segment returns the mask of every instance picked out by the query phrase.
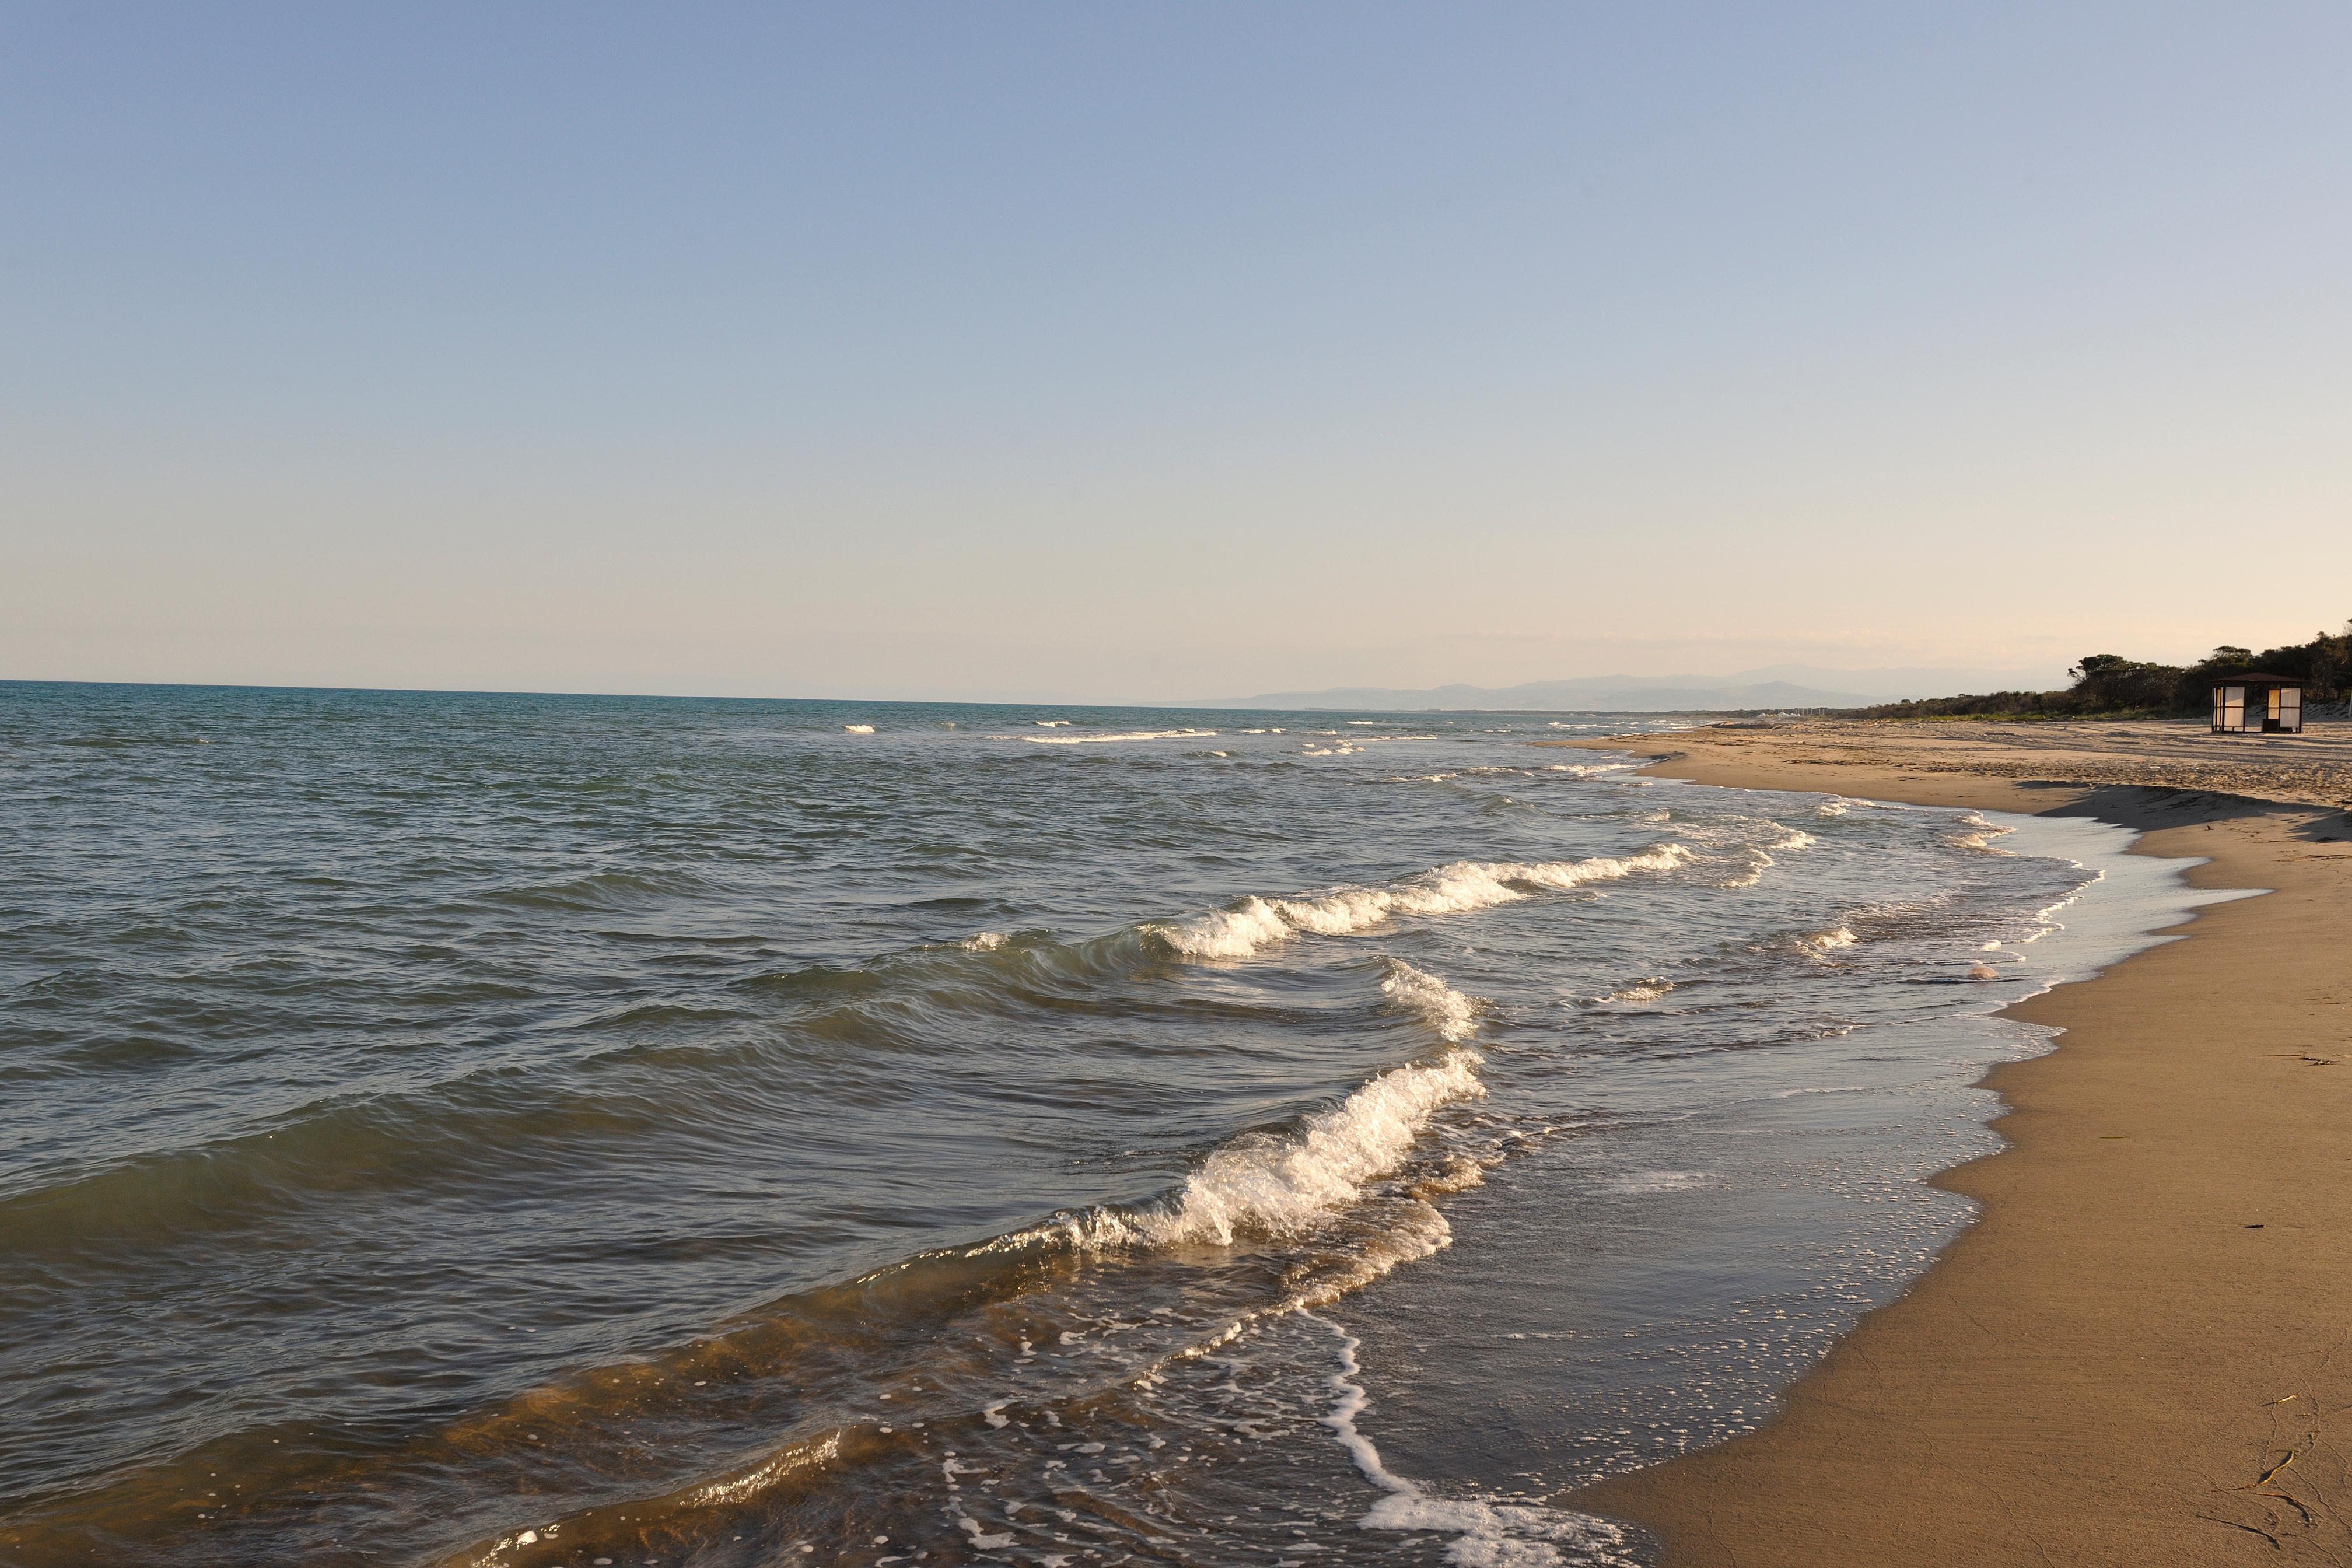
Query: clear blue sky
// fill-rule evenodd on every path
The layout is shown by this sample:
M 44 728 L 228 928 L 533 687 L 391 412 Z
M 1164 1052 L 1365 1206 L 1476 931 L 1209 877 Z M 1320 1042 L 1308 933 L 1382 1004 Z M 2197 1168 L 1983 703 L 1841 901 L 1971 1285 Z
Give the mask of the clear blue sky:
M 1339 683 L 1413 684 L 1807 664 L 2057 668 L 2094 648 L 2165 658 L 2305 635 L 2352 609 L 2352 10 L 2342 6 L 1399 6 L 1328 5 L 398 6 L 15 5 L 0 22 L 0 676 L 898 696 L 1190 697 Z

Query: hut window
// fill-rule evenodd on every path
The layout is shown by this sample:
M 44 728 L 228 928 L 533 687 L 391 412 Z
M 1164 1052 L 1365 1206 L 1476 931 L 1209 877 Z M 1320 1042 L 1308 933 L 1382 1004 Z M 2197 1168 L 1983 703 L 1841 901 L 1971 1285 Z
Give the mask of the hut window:
M 2221 728 L 2226 731 L 2242 731 L 2244 722 L 2244 706 L 2245 688 L 2232 685 L 2221 688 L 2220 696 L 2222 707 Z
M 2287 688 L 2277 695 L 2278 705 L 2276 714 L 2284 729 L 2299 731 L 2302 725 L 2301 709 L 2303 693 L 2300 688 Z

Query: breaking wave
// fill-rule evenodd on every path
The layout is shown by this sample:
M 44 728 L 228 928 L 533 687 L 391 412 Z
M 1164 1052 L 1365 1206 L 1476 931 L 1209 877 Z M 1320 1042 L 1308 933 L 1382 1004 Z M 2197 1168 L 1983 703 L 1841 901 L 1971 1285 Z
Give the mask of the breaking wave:
M 1229 909 L 1150 928 L 1180 954 L 1195 959 L 1240 959 L 1298 934 L 1347 935 L 1372 929 L 1397 916 L 1462 912 L 1517 901 L 1546 890 L 1565 891 L 1591 882 L 1618 879 L 1639 872 L 1670 870 L 1690 862 L 1692 852 L 1680 843 L 1665 843 L 1632 855 L 1543 863 L 1456 861 L 1382 888 L 1346 888 L 1310 897 L 1268 899 L 1254 896 Z
M 1674 983 L 1662 977 L 1646 977 L 1634 983 L 1601 995 L 1589 999 L 1597 1005 L 1637 1005 L 1657 1000 L 1675 989 Z
M 1477 1072 L 1484 1059 L 1475 1051 L 1460 1047 L 1434 1061 L 1397 1068 L 1370 1079 L 1336 1106 L 1310 1115 L 1292 1130 L 1245 1133 L 1214 1150 L 1178 1191 L 1159 1205 L 1129 1210 L 1100 1208 L 1055 1225 L 1084 1251 L 1137 1246 L 1229 1245 L 1242 1236 L 1293 1236 L 1361 1196 L 1366 1184 L 1399 1167 L 1439 1110 L 1486 1093 Z
M 1458 1043 L 1475 1030 L 1480 1004 L 1440 979 L 1400 960 L 1386 960 L 1388 971 L 1381 984 L 1383 991 L 1396 1005 L 1423 1017 L 1446 1042 Z
M 1099 735 L 1029 734 L 1020 738 L 1034 743 L 1065 745 L 1147 741 L 1179 738 L 1205 738 L 1216 735 L 1216 731 L 1187 728 L 1163 731 L 1136 731 Z
M 1960 824 L 1970 830 L 1954 837 L 1951 841 L 1958 847 L 2005 857 L 2011 856 L 2011 852 L 1991 845 L 1990 840 L 2015 831 L 2010 826 L 1994 825 L 1979 814 L 1970 812 L 1958 818 Z

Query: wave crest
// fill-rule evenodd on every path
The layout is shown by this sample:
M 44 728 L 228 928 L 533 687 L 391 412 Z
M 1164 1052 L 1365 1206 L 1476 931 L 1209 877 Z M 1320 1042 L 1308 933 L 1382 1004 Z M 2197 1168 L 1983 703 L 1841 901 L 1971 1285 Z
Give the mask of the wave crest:
M 1213 1151 L 1179 1190 L 1158 1205 L 1133 1210 L 1097 1209 L 1063 1218 L 1051 1227 L 1081 1250 L 1094 1251 L 1139 1246 L 1229 1245 L 1243 1235 L 1294 1235 L 1362 1196 L 1366 1184 L 1400 1166 L 1435 1113 L 1450 1104 L 1485 1095 L 1478 1053 L 1460 1048 L 1435 1061 L 1397 1068 L 1370 1079 L 1336 1106 L 1309 1116 L 1291 1131 L 1247 1133 Z
M 1476 1030 L 1480 1003 L 1441 979 L 1400 960 L 1385 960 L 1388 970 L 1381 982 L 1381 989 L 1396 1005 L 1421 1016 L 1446 1041 L 1456 1044 Z
M 1297 934 L 1349 935 L 1374 928 L 1396 915 L 1425 915 L 1461 912 L 1519 900 L 1538 890 L 1565 891 L 1595 881 L 1618 879 L 1639 872 L 1670 870 L 1689 862 L 1693 852 L 1679 843 L 1665 843 L 1632 855 L 1543 863 L 1456 861 L 1382 888 L 1345 888 L 1313 897 L 1269 899 L 1254 896 L 1233 907 L 1184 921 L 1148 927 L 1181 955 L 1199 959 L 1241 959 Z
M 1136 742 L 1178 738 L 1206 738 L 1217 735 L 1217 731 L 1188 728 L 1164 731 L 1126 732 L 1110 734 L 1024 735 L 1019 738 L 1034 743 L 1062 745 Z

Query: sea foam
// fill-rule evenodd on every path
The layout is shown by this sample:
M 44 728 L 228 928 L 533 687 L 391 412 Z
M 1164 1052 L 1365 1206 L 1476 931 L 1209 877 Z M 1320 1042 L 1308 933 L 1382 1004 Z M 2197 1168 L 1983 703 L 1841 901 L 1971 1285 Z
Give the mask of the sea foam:
M 1391 1532 L 1426 1532 L 1454 1537 L 1445 1547 L 1445 1560 L 1460 1568 L 1554 1568 L 1567 1561 L 1562 1549 L 1574 1552 L 1576 1562 L 1597 1568 L 1630 1568 L 1633 1560 L 1620 1552 L 1625 1540 L 1620 1528 L 1597 1517 L 1538 1506 L 1436 1495 L 1389 1468 L 1358 1422 L 1370 1399 L 1360 1383 L 1359 1340 L 1332 1321 L 1304 1312 L 1339 1340 L 1339 1370 L 1328 1380 L 1334 1405 L 1321 1419 L 1345 1448 L 1359 1472 L 1384 1493 L 1359 1521 L 1361 1529 Z

